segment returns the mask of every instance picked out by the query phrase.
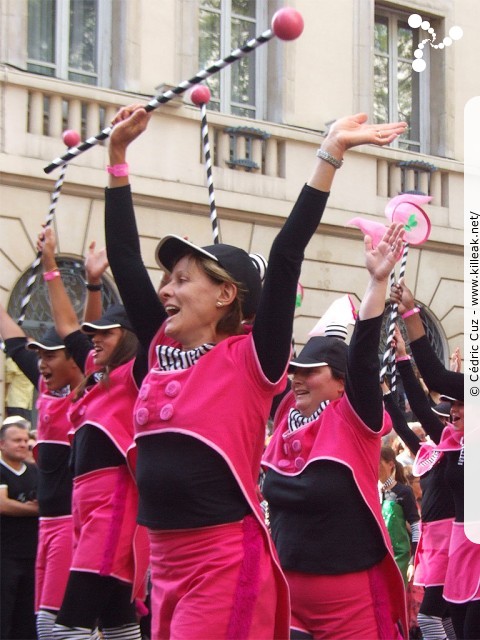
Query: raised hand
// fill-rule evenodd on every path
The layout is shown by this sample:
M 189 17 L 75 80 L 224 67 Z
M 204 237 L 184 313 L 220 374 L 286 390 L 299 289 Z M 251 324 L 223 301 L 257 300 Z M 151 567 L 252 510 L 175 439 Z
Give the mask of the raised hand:
M 43 230 L 38 234 L 36 247 L 37 251 L 41 252 L 42 256 L 41 260 L 45 271 L 48 271 L 56 268 L 56 261 L 55 257 L 56 247 L 56 240 L 55 233 L 52 227 L 48 226 L 43 228 Z
M 407 311 L 413 309 L 415 306 L 415 301 L 414 297 L 412 293 L 406 285 L 403 278 L 398 281 L 398 282 L 393 284 L 391 288 L 390 295 L 390 302 L 398 304 L 398 311 L 400 315 L 401 315 Z
M 372 238 L 367 234 L 364 239 L 366 262 L 366 266 L 372 278 L 378 281 L 382 281 L 388 278 L 396 263 L 400 259 L 403 249 L 403 244 L 404 228 L 402 224 L 397 224 L 393 223 L 387 230 L 382 239 L 374 248 Z
M 89 246 L 84 264 L 86 273 L 87 282 L 91 283 L 95 281 L 99 281 L 109 265 L 105 248 L 96 251 L 96 242 L 92 241 Z
M 113 130 L 110 137 L 110 141 L 109 145 L 110 151 L 115 150 L 121 150 L 125 151 L 129 144 L 145 131 L 148 125 L 151 115 L 145 111 L 144 105 L 137 103 L 121 108 L 116 114 L 112 121 Z
M 461 372 L 461 368 L 462 362 L 461 358 L 460 349 L 459 347 L 456 347 L 450 358 L 450 370 L 456 372 Z
M 406 130 L 407 123 L 403 122 L 399 122 L 380 124 L 367 124 L 367 114 L 360 113 L 355 115 L 344 117 L 334 122 L 329 129 L 325 142 L 328 143 L 329 151 L 335 155 L 335 149 L 338 154 L 334 157 L 343 157 L 344 152 L 348 149 L 363 144 L 375 144 L 379 146 L 383 146 L 389 144 Z
M 396 356 L 400 358 L 407 355 L 406 345 L 400 330 L 397 325 L 395 325 L 394 332 L 394 344 Z

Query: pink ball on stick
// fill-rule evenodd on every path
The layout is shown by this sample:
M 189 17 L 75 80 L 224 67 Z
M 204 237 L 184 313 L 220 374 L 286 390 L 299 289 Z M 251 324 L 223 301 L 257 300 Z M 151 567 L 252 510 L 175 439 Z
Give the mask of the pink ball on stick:
M 198 85 L 191 91 L 190 98 L 193 104 L 197 106 L 204 104 L 208 104 L 211 98 L 211 94 L 209 88 L 205 85 Z
M 64 131 L 62 135 L 62 139 L 66 146 L 70 148 L 78 145 L 80 141 L 80 136 L 78 132 L 74 130 L 69 129 Z
M 300 13 L 296 10 L 290 7 L 286 7 L 277 11 L 274 15 L 272 21 L 272 29 L 275 35 L 282 40 L 293 40 L 299 37 L 303 31 L 304 27 L 304 22 Z

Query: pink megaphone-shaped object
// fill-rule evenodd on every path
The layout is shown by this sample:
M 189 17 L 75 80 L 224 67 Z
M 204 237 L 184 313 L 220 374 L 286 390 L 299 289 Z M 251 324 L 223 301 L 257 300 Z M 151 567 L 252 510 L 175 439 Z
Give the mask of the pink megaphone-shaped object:
M 420 205 L 427 203 L 431 201 L 431 196 L 404 193 L 392 198 L 388 203 L 385 209 L 385 215 L 391 222 L 403 224 L 405 229 L 405 241 L 413 245 L 417 245 L 421 244 L 427 240 L 430 234 L 431 228 L 431 224 L 428 216 Z
M 364 235 L 369 235 L 372 239 L 373 246 L 376 247 L 379 243 L 387 230 L 387 227 L 383 224 L 373 221 L 368 220 L 360 217 L 356 217 L 347 222 L 347 226 L 355 226 L 361 229 Z

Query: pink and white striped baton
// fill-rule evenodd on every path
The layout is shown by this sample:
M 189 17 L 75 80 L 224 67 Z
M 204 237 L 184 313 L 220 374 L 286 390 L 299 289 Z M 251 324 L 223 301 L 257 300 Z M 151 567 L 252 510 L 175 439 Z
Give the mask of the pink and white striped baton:
M 273 17 L 271 29 L 267 30 L 241 47 L 234 50 L 226 57 L 217 61 L 207 68 L 200 71 L 190 79 L 183 81 L 175 87 L 151 99 L 144 108 L 148 112 L 152 111 L 182 94 L 193 86 L 200 83 L 212 75 L 238 60 L 244 57 L 261 45 L 267 42 L 276 36 L 283 40 L 292 40 L 300 36 L 303 30 L 303 19 L 297 10 L 286 7 L 276 12 Z M 44 168 L 45 173 L 50 173 L 58 167 L 70 162 L 71 160 L 109 137 L 114 127 L 106 127 L 97 135 L 89 138 L 80 144 L 68 150 L 64 155 L 54 159 L 51 163 Z

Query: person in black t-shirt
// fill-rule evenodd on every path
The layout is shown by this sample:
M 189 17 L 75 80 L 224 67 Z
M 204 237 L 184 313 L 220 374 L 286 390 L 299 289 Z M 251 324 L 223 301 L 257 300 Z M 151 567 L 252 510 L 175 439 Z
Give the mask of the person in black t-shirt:
M 22 425 L 20 416 L 18 423 L 3 424 L 0 430 L 0 526 L 1 530 L 0 545 L 1 571 L 1 640 L 28 640 L 36 638 L 34 606 L 34 585 L 35 561 L 38 533 L 38 504 L 36 499 L 37 479 L 37 471 L 35 465 L 24 462 L 28 455 L 28 430 Z

